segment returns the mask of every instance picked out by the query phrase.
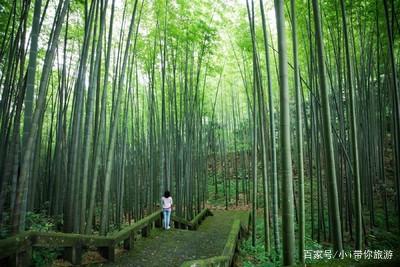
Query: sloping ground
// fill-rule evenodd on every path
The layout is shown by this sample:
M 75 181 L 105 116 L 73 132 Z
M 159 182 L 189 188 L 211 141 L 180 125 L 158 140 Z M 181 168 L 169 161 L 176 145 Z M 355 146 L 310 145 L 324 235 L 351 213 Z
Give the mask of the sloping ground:
M 180 266 L 184 261 L 189 260 L 206 258 L 220 255 L 224 247 L 234 219 L 238 218 L 242 220 L 243 225 L 246 227 L 248 222 L 247 212 L 237 211 L 213 211 L 214 216 L 207 217 L 200 226 L 197 231 L 181 230 L 171 228 L 169 231 L 157 229 L 152 230 L 150 236 L 136 241 L 132 250 L 119 256 L 117 256 L 114 263 L 104 263 L 97 266 L 124 266 L 147 267 L 174 266 Z

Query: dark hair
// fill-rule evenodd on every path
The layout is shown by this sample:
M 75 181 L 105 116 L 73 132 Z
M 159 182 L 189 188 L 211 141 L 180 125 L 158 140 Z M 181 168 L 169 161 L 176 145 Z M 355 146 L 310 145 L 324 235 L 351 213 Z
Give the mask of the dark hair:
M 170 197 L 170 193 L 167 189 L 164 194 L 165 199 L 166 198 Z

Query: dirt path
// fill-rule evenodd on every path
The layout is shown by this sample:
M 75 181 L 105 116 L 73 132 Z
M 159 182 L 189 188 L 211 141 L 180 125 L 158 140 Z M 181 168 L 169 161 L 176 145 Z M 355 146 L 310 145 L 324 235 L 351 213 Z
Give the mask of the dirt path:
M 220 255 L 224 247 L 233 222 L 235 218 L 241 219 L 243 224 L 247 227 L 247 212 L 241 211 L 213 211 L 214 216 L 210 216 L 205 219 L 197 231 L 181 230 L 172 228 L 167 231 L 159 229 L 153 229 L 149 237 L 136 241 L 132 250 L 116 257 L 115 263 L 103 263 L 96 266 L 124 266 L 147 267 L 176 266 L 180 266 L 184 261 L 189 260 L 205 258 Z

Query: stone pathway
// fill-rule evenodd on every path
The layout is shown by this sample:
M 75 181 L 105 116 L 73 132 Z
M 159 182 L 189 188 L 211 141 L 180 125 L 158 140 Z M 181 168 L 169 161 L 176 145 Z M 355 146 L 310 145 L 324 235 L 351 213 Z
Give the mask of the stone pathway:
M 237 218 L 241 219 L 243 225 L 247 228 L 248 220 L 248 213 L 243 211 L 212 211 L 214 215 L 207 217 L 196 231 L 183 230 L 171 228 L 171 230 L 153 229 L 149 237 L 138 240 L 134 243 L 134 248 L 128 252 L 123 253 L 122 255 L 116 256 L 115 262 L 111 263 L 103 263 L 96 266 L 122 266 L 149 267 L 180 266 L 184 261 L 189 260 L 206 258 L 221 255 L 233 222 Z

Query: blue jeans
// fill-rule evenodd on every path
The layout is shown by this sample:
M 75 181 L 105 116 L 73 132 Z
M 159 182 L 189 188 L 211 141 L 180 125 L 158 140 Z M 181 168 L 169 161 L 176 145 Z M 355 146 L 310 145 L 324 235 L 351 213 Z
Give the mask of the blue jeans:
M 163 219 L 164 217 L 163 224 L 163 228 L 166 229 L 169 227 L 170 223 L 171 210 L 169 209 L 163 209 Z

